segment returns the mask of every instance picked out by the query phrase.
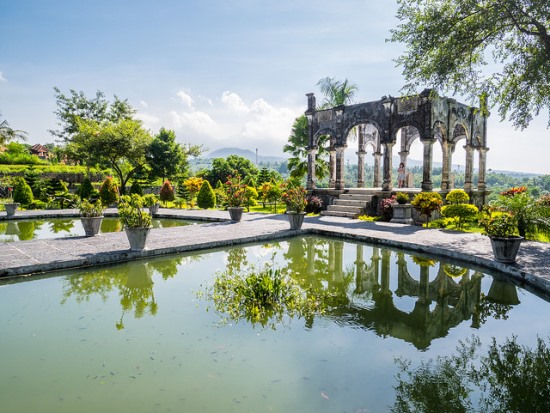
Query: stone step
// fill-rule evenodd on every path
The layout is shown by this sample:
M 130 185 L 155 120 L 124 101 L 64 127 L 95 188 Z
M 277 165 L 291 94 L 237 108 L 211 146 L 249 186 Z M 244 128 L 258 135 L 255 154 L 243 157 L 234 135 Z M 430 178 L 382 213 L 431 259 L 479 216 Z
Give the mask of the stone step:
M 360 213 L 364 208 L 364 206 L 358 206 L 340 205 L 336 205 L 332 204 L 334 205 L 329 205 L 326 210 L 333 211 L 353 212 L 357 212 Z
M 362 208 L 366 206 L 368 202 L 361 200 L 349 200 L 335 199 L 333 205 L 352 206 L 360 207 Z
M 361 194 L 352 194 L 344 193 L 340 195 L 338 199 L 343 200 L 360 200 L 365 202 L 369 202 L 373 199 L 373 195 Z
M 343 217 L 355 219 L 358 215 L 353 213 L 336 211 L 331 211 L 325 210 L 321 212 L 322 217 L 323 216 L 330 216 Z

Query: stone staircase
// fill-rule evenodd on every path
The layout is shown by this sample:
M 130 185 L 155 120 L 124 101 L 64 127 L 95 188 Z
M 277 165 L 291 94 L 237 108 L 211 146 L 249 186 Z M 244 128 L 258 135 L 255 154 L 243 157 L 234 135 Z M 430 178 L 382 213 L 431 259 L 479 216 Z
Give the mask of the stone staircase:
M 370 206 L 374 193 L 363 189 L 348 189 L 337 198 L 332 205 L 328 205 L 327 210 L 322 211 L 320 215 L 329 216 L 333 216 L 346 217 L 355 219 L 366 211 L 370 209 Z

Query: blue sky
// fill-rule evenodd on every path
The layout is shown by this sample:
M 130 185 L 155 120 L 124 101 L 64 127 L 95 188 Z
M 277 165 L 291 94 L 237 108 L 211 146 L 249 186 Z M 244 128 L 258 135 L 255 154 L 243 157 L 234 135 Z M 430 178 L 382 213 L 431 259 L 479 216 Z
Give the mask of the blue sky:
M 54 142 L 48 130 L 57 128 L 53 87 L 58 86 L 65 95 L 72 89 L 83 91 L 92 98 L 99 89 L 110 99 L 115 95 L 128 100 L 148 128 L 155 134 L 162 126 L 175 130 L 179 142 L 205 145 L 210 150 L 233 146 L 259 151 L 260 155 L 281 155 L 293 121 L 306 107 L 305 93 L 315 92 L 319 102 L 322 97 L 316 85 L 319 79 L 328 76 L 342 80 L 346 78 L 358 86 L 357 101 L 372 101 L 389 94 L 397 96 L 404 82 L 401 73 L 392 60 L 402 52 L 402 46 L 385 42 L 391 28 L 398 24 L 395 14 L 397 6 L 394 0 L 365 1 L 353 0 L 202 1 L 186 0 L 97 0 L 91 1 L 69 0 L 0 0 L 0 112 L 13 128 L 29 132 L 29 143 Z M 488 168 L 543 173 L 550 173 L 546 158 L 550 151 L 550 141 L 545 119 L 538 119 L 524 132 L 515 131 L 509 122 L 501 123 L 496 114 L 489 119 Z M 456 154 L 454 161 L 463 163 Z

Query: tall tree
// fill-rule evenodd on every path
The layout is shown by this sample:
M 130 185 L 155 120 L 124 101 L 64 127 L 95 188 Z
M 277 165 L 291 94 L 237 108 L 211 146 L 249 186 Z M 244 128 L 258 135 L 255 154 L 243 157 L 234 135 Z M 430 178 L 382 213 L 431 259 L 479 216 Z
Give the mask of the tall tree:
M 407 83 L 403 89 L 414 94 L 418 87 L 428 86 L 444 92 L 460 93 L 474 100 L 482 96 L 481 107 L 485 108 L 485 96 L 489 96 L 490 103 L 497 105 L 501 119 L 509 118 L 516 127 L 524 129 L 541 110 L 547 110 L 550 117 L 550 4 L 547 0 L 486 0 L 482 1 L 466 0 L 398 0 L 399 6 L 397 16 L 403 23 L 393 30 L 390 41 L 404 43 L 408 50 L 395 61 L 402 67 Z M 494 65 L 488 66 L 489 59 L 493 61 Z
M 20 130 L 15 130 L 11 128 L 7 120 L 5 119 L 0 122 L 0 145 L 4 145 L 9 142 L 17 139 L 25 141 L 27 137 L 27 132 Z M 0 112 L 0 118 L 3 116 Z
M 133 177 L 135 173 L 142 170 L 146 163 L 146 154 L 152 139 L 148 131 L 143 128 L 140 120 L 124 119 L 116 121 L 106 121 L 102 122 L 78 120 L 78 133 L 71 138 L 71 144 L 78 153 L 86 153 L 88 157 L 104 167 L 112 168 L 120 183 L 121 194 L 125 194 L 125 184 Z
M 172 180 L 177 175 L 186 171 L 187 162 L 187 157 L 182 148 L 176 141 L 176 136 L 174 131 L 161 128 L 159 132 L 154 138 L 149 146 L 147 153 L 147 161 L 151 169 L 149 174 L 153 178 L 162 178 L 163 183 L 166 178 Z
M 211 168 L 203 173 L 202 177 L 208 180 L 212 186 L 215 186 L 218 181 L 226 182 L 229 175 L 234 175 L 235 171 L 240 175 L 243 181 L 250 179 L 248 178 L 256 179 L 259 172 L 257 167 L 248 159 L 238 155 L 230 155 L 226 158 L 217 158 L 213 159 Z
M 343 81 L 336 80 L 335 78 L 325 77 L 327 78 L 320 79 L 317 84 L 320 88 L 321 92 L 326 96 L 320 108 L 326 108 L 339 106 L 352 103 L 353 99 L 358 88 L 355 84 L 350 83 L 347 78 Z
M 57 130 L 49 130 L 51 134 L 65 144 L 65 151 L 68 158 L 75 161 L 82 162 L 88 165 L 95 164 L 95 159 L 88 153 L 79 150 L 83 148 L 78 145 L 73 145 L 74 138 L 80 131 L 80 126 L 79 121 L 89 121 L 98 123 L 109 122 L 115 122 L 132 119 L 135 111 L 126 100 L 121 100 L 115 95 L 113 103 L 109 102 L 101 91 L 97 91 L 94 98 L 87 98 L 83 91 L 77 92 L 71 89 L 69 96 L 64 95 L 59 88 L 54 87 L 56 101 L 58 109 L 54 112 L 59 121 L 57 125 L 61 128 Z
M 307 174 L 308 168 L 308 162 L 307 158 L 308 154 L 307 147 L 309 146 L 308 121 L 304 114 L 296 119 L 292 127 L 292 130 L 287 143 L 282 150 L 290 155 L 288 162 L 288 169 L 291 177 L 300 179 Z M 316 168 L 315 173 L 317 178 L 322 179 L 327 175 L 328 171 L 327 153 L 325 145 L 327 136 L 323 135 L 320 140 L 316 160 Z

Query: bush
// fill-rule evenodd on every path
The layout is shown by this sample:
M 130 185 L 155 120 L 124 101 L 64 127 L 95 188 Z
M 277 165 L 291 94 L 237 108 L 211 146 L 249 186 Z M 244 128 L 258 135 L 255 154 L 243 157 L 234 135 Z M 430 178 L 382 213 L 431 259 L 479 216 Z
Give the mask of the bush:
M 216 197 L 214 191 L 210 185 L 209 181 L 205 180 L 202 185 L 197 196 L 197 204 L 199 208 L 206 209 L 215 207 L 216 203 Z
M 411 203 L 417 211 L 422 214 L 426 215 L 427 222 L 429 222 L 431 215 L 434 211 L 438 211 L 441 207 L 443 201 L 439 193 L 431 192 L 421 192 L 415 196 Z
M 13 198 L 14 202 L 19 203 L 22 205 L 26 206 L 30 204 L 34 201 L 34 196 L 31 188 L 23 178 L 18 178 L 15 185 L 13 193 Z
M 388 222 L 393 218 L 393 205 L 396 201 L 394 196 L 393 196 L 389 198 L 381 199 L 379 202 L 378 208 L 378 212 L 380 216 L 380 220 Z
M 476 219 L 478 215 L 478 209 L 475 205 L 469 204 L 460 203 L 458 204 L 454 204 L 443 206 L 441 209 L 441 213 L 443 217 L 450 218 L 454 218 L 456 221 L 456 229 L 463 229 L 464 224 L 469 221 L 472 221 Z
M 409 196 L 407 193 L 401 192 L 397 192 L 395 196 L 396 201 L 400 204 L 406 204 L 409 200 Z
M 90 199 L 95 192 L 96 192 L 89 178 L 85 178 L 79 188 L 78 193 L 81 199 Z
M 160 190 L 159 194 L 160 200 L 166 204 L 166 202 L 173 201 L 175 198 L 175 192 L 172 186 L 169 181 L 170 180 L 165 180 L 165 181 Z
M 446 195 L 446 201 L 450 204 L 462 204 L 467 203 L 470 199 L 469 195 L 462 189 L 455 189 L 451 191 Z
M 322 208 L 322 203 L 321 199 L 315 196 L 311 196 L 307 198 L 307 203 L 305 211 L 309 213 L 319 214 L 321 212 Z
M 141 186 L 138 181 L 133 181 L 129 191 L 131 195 L 132 194 L 136 194 L 142 196 L 143 196 L 143 190 Z
M 111 205 L 117 202 L 118 198 L 118 188 L 112 177 L 107 177 L 103 183 L 100 189 L 100 198 L 103 204 L 107 206 Z

